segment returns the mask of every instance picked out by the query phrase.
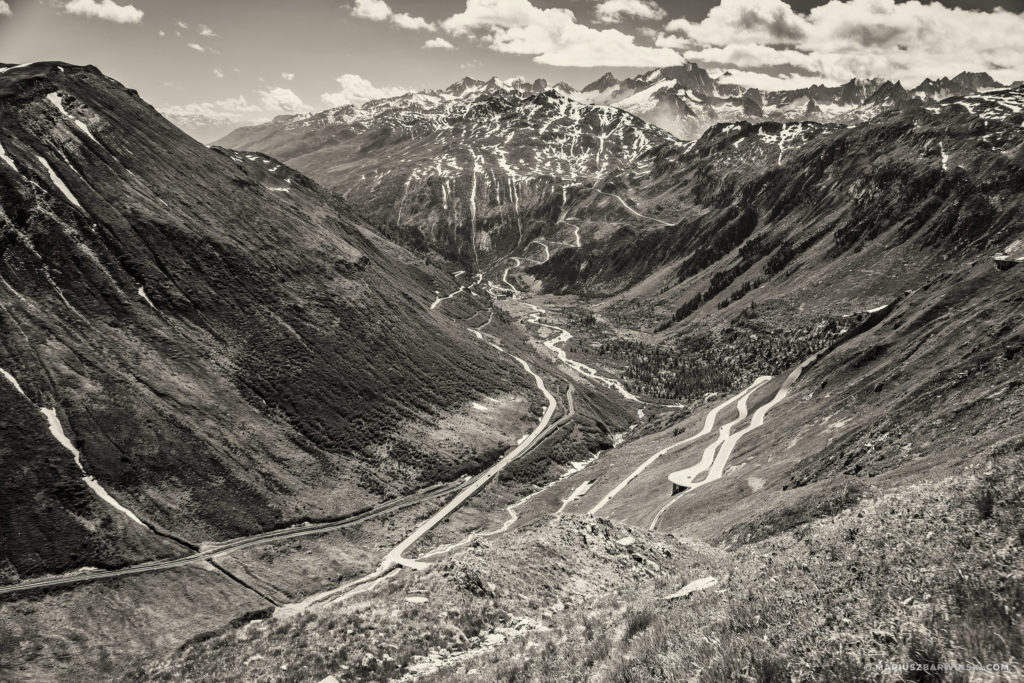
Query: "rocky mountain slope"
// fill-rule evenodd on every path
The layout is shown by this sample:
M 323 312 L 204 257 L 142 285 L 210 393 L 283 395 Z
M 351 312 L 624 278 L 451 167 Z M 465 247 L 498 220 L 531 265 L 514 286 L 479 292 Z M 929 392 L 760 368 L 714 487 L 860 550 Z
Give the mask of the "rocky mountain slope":
M 905 244 L 923 245 L 947 256 L 1000 251 L 1018 236 L 1021 212 L 1019 167 L 1023 140 L 1024 90 L 1018 88 L 953 99 L 907 112 L 894 112 L 855 127 L 813 123 L 741 123 L 716 125 L 693 144 L 666 152 L 643 178 L 627 173 L 608 174 L 604 184 L 570 205 L 569 216 L 584 224 L 606 223 L 609 210 L 621 211 L 623 196 L 635 212 L 627 224 L 599 232 L 583 250 L 559 250 L 550 261 L 532 268 L 550 290 L 605 295 L 623 291 L 658 271 L 657 301 L 677 301 L 687 293 L 702 294 L 692 310 L 747 281 L 758 287 L 799 266 L 803 252 L 815 249 L 809 267 L 832 268 L 840 256 L 874 247 L 890 251 Z M 658 272 L 670 263 L 674 270 Z M 717 264 L 715 274 L 704 270 Z
M 428 247 L 474 271 L 488 267 L 496 258 L 526 245 L 559 218 L 573 195 L 614 171 L 644 173 L 662 148 L 674 148 L 682 143 L 662 130 L 616 108 L 580 104 L 558 88 L 543 89 L 544 83 L 465 80 L 444 91 L 418 93 L 325 111 L 311 116 L 283 118 L 269 124 L 239 129 L 218 142 L 221 146 L 267 153 L 340 193 L 387 226 L 390 234 L 413 246 Z
M 223 146 L 266 153 L 334 189 L 386 226 L 389 235 L 417 248 L 429 248 L 473 271 L 487 268 L 495 259 L 529 244 L 564 217 L 569 201 L 611 176 L 630 174 L 643 179 L 656 164 L 679 164 L 679 151 L 693 149 L 676 138 L 697 138 L 718 122 L 851 124 L 953 95 L 969 94 L 999 85 L 984 74 L 962 74 L 952 79 L 925 82 L 910 92 L 897 82 L 855 81 L 836 87 L 817 86 L 797 91 L 763 92 L 723 83 L 692 63 L 683 67 L 660 69 L 620 81 L 609 74 L 578 92 L 563 83 L 549 89 L 546 81 L 464 79 L 442 91 L 425 91 L 307 115 L 282 116 L 267 124 L 240 128 L 218 141 Z M 794 131 L 802 129 L 787 126 L 768 130 Z
M 450 278 L 383 238 L 346 202 L 268 157 L 207 148 L 184 135 L 136 95 L 94 69 L 54 62 L 0 67 L 0 455 L 5 516 L 0 533 L 4 581 L 87 565 L 107 566 L 185 551 L 185 544 L 235 536 L 306 520 L 344 515 L 388 497 L 483 468 L 505 449 L 493 434 L 480 443 L 454 446 L 428 436 L 439 417 L 461 411 L 485 395 L 530 395 L 531 379 L 450 319 L 429 310 L 436 289 L 451 287 Z

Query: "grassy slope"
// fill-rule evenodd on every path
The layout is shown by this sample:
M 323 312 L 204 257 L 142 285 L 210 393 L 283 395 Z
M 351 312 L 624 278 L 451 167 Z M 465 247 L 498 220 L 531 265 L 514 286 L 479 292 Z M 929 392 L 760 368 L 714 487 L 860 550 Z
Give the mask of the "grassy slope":
M 0 270 L 1 366 L 18 379 L 28 399 L 4 390 L 19 413 L 55 406 L 69 438 L 77 441 L 85 468 L 138 515 L 196 542 L 239 535 L 310 519 L 332 517 L 487 465 L 503 440 L 486 438 L 470 451 L 428 447 L 407 427 L 428 425 L 493 393 L 532 396 L 531 382 L 516 365 L 474 340 L 462 326 L 428 309 L 434 288 L 450 286 L 450 277 L 387 241 L 337 197 L 276 162 L 205 147 L 183 135 L 131 92 L 92 69 L 43 63 L 7 72 L 0 81 L 0 120 L 4 147 L 18 168 L 0 164 Z M 5 423 L 0 456 L 10 477 L 11 519 L 1 526 L 5 580 L 89 564 L 109 564 L 163 552 L 103 531 L 108 521 L 101 511 L 87 515 L 58 446 L 44 430 Z M 18 519 L 32 519 L 33 531 L 56 539 L 42 555 L 18 542 Z M 85 209 L 69 204 L 41 169 L 36 155 L 46 156 Z M 97 142 L 81 134 L 45 97 L 59 91 L 69 112 L 89 125 Z M 35 472 L 35 452 L 56 464 Z M 37 506 L 32 499 L 36 491 L 57 505 Z M 144 284 L 152 309 L 136 293 Z
M 965 476 L 926 480 L 892 492 L 871 491 L 865 500 L 840 514 L 787 530 L 769 539 L 725 550 L 577 518 L 535 522 L 516 534 L 487 540 L 424 572 L 403 575 L 379 588 L 375 595 L 287 621 L 268 620 L 183 650 L 182 654 L 143 666 L 132 674 L 133 679 L 309 680 L 332 674 L 345 681 L 396 677 L 432 649 L 434 661 L 449 662 L 426 680 L 575 680 L 646 681 L 895 680 L 901 672 L 873 670 L 874 664 L 1007 664 L 1013 669 L 1002 676 L 975 676 L 973 680 L 1012 680 L 1024 660 L 1024 585 L 1022 581 L 1024 532 L 1017 514 L 1024 492 L 1020 441 L 991 453 Z M 705 575 L 719 578 L 720 586 L 683 600 L 658 599 Z M 509 643 L 489 650 L 486 636 L 510 630 Z M 428 598 L 423 605 L 405 602 L 409 594 Z M 636 539 L 628 548 L 616 542 L 628 534 Z M 927 680 L 906 671 L 907 680 Z

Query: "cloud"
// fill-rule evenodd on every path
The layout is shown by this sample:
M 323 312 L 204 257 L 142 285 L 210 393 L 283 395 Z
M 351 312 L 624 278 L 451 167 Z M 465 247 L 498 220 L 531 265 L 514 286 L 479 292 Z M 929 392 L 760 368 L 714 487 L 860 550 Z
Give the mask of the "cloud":
M 280 87 L 274 87 L 266 90 L 258 91 L 263 105 L 266 110 L 290 113 L 297 113 L 311 110 L 292 90 Z
M 395 13 L 390 16 L 390 21 L 401 28 L 409 30 L 415 30 L 436 31 L 436 26 L 422 18 L 411 16 L 405 13 Z
M 704 20 L 694 23 L 682 18 L 671 21 L 666 27 L 668 32 L 680 33 L 696 42 L 717 46 L 744 43 L 775 44 L 796 44 L 807 36 L 809 25 L 806 19 L 795 13 L 789 5 L 781 0 L 721 0 L 720 4 L 710 9 Z
M 218 35 L 209 27 L 205 25 L 199 25 L 200 32 L 200 36 L 207 37 L 218 37 Z
M 436 26 L 421 17 L 412 16 L 406 13 L 394 13 L 385 0 L 356 0 L 351 9 L 351 15 L 359 18 L 368 19 L 372 21 L 388 21 L 401 28 L 408 30 L 421 30 L 433 32 L 437 30 Z
M 991 11 L 969 10 L 916 0 L 830 0 L 802 15 L 780 0 L 723 0 L 698 23 L 676 18 L 665 27 L 671 35 L 659 36 L 656 45 L 683 50 L 687 59 L 764 71 L 756 67 L 792 67 L 791 73 L 803 73 L 820 81 L 837 83 L 857 77 L 879 77 L 905 80 L 910 87 L 927 77 L 949 76 L 964 71 L 985 71 L 1006 83 L 1024 76 L 1024 66 L 1016 56 L 1024 53 L 1024 15 L 995 7 Z M 778 79 L 778 70 L 769 70 Z
M 294 73 L 284 72 L 282 72 L 281 75 L 282 78 L 287 81 L 290 81 L 294 79 L 295 75 Z
M 628 17 L 633 17 L 640 20 L 659 20 L 666 17 L 666 11 L 652 0 L 602 0 L 595 9 L 595 14 L 598 20 L 605 23 L 617 23 Z
M 120 23 L 140 23 L 144 15 L 142 11 L 131 5 L 119 5 L 111 0 L 71 0 L 65 4 L 65 10 L 70 14 L 80 15 Z
M 180 20 L 176 22 L 178 27 L 181 29 L 188 29 L 189 25 L 188 24 Z
M 751 68 L 781 66 L 790 66 L 814 73 L 819 73 L 825 70 L 821 60 L 812 55 L 791 49 L 779 49 L 755 44 L 727 46 L 723 48 L 711 47 L 684 50 L 683 55 L 686 60 L 706 64 Z M 671 36 L 667 36 L 664 40 L 659 36 L 657 44 L 671 44 Z
M 214 68 L 213 71 L 214 75 L 218 78 L 222 78 L 224 77 L 224 73 L 223 72 L 220 68 Z
M 161 38 L 162 37 L 166 36 L 166 33 L 162 30 L 158 30 L 158 34 Z
M 356 74 L 345 74 L 335 79 L 340 86 L 340 91 L 321 94 L 321 100 L 332 107 L 339 107 L 349 105 L 358 105 L 372 100 L 398 96 L 408 92 L 406 88 L 394 87 L 388 87 L 380 88 L 375 86 L 368 80 Z
M 202 53 L 207 52 L 207 48 L 203 46 L 196 43 L 188 43 L 186 46 L 194 50 Z
M 213 102 L 205 102 L 171 106 L 162 108 L 162 113 L 175 117 L 201 117 L 220 122 L 233 123 L 249 119 L 255 114 L 261 113 L 262 109 L 257 105 L 249 103 L 243 95 L 238 97 L 225 99 Z
M 728 84 L 735 84 L 750 88 L 757 88 L 761 90 L 778 91 L 801 89 L 821 83 L 821 77 L 789 73 L 774 75 L 761 72 L 732 69 L 726 74 L 721 77 L 720 82 Z
M 656 67 L 681 64 L 683 60 L 677 52 L 670 48 L 641 46 L 636 44 L 634 37 L 615 29 L 595 29 L 578 23 L 572 10 L 558 8 L 540 9 L 527 0 L 467 0 L 466 9 L 442 22 L 442 27 L 454 36 L 473 36 L 494 51 L 511 54 L 532 55 L 535 62 L 555 66 L 574 66 L 583 67 L 606 66 Z
M 356 0 L 351 10 L 352 15 L 359 18 L 363 18 L 375 21 L 386 21 L 392 13 L 388 4 L 383 0 Z
M 7 2 L 4 0 L 0 0 L 0 16 L 13 16 L 11 9 Z
M 437 37 L 427 40 L 424 44 L 423 48 L 452 50 L 456 48 L 452 43 L 445 39 L 440 37 Z

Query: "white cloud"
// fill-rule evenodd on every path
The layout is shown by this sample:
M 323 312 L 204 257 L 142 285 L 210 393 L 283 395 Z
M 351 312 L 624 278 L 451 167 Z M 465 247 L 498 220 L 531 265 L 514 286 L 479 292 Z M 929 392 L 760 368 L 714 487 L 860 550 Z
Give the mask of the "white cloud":
M 282 72 L 281 75 L 282 78 L 287 81 L 290 81 L 294 79 L 295 75 L 294 73 L 284 72 Z
M 385 0 L 356 0 L 351 9 L 351 14 L 356 17 L 377 21 L 388 21 L 401 28 L 411 30 L 437 31 L 437 27 L 432 23 L 427 21 L 421 17 L 412 16 L 406 13 L 395 13 Z
M 720 46 L 743 43 L 778 44 L 794 44 L 806 37 L 809 27 L 805 18 L 799 15 L 783 0 L 721 0 L 720 4 L 710 9 L 705 19 L 699 22 L 691 22 L 683 18 L 670 21 L 666 27 L 669 32 L 680 33 L 700 43 Z
M 456 48 L 452 43 L 445 39 L 440 37 L 436 37 L 428 40 L 424 43 L 424 48 L 439 49 L 446 49 L 451 50 Z
M 224 73 L 223 72 L 220 68 L 214 68 L 213 71 L 214 75 L 218 78 L 222 78 L 224 77 Z
M 822 82 L 821 77 L 788 73 L 779 75 L 772 75 L 761 72 L 735 69 L 730 69 L 728 74 L 721 77 L 721 82 L 728 84 L 737 84 L 745 87 L 773 91 L 802 89 Z
M 258 91 L 263 105 L 266 110 L 290 113 L 296 113 L 310 110 L 294 92 L 290 89 L 279 87 L 274 87 L 266 90 Z
M 207 52 L 207 48 L 203 46 L 196 43 L 188 43 L 186 46 L 194 50 L 202 53 Z
M 158 30 L 158 35 L 161 37 L 163 37 L 167 34 L 162 30 Z
M 961 71 L 987 71 L 998 80 L 1008 82 L 1024 76 L 1024 62 L 1017 57 L 1024 53 L 1024 15 L 996 7 L 991 11 L 967 10 L 919 0 L 832 0 L 803 14 L 796 13 L 783 0 L 723 0 L 699 22 L 677 19 L 668 23 L 666 30 L 677 35 L 659 37 L 657 45 L 685 50 L 687 59 L 750 68 L 788 65 L 813 77 L 833 83 L 856 77 L 880 77 L 905 80 L 910 87 L 924 78 L 955 75 Z
M 540 9 L 527 0 L 467 0 L 466 9 L 442 22 L 443 29 L 456 36 L 475 36 L 494 51 L 511 54 L 532 55 L 535 62 L 556 66 L 617 66 L 650 67 L 677 65 L 682 63 L 682 56 L 670 48 L 641 46 L 636 44 L 634 37 L 615 29 L 595 29 L 578 23 L 572 11 L 560 8 Z
M 193 125 L 197 122 L 189 119 L 198 119 L 200 124 L 228 124 L 253 123 L 267 120 L 272 117 L 283 113 L 290 114 L 307 112 L 311 110 L 293 91 L 283 88 L 272 88 L 256 92 L 259 103 L 249 101 L 244 95 L 210 102 L 203 102 L 161 107 L 161 113 L 186 125 Z M 164 84 L 170 86 L 174 84 Z
M 195 103 L 165 107 L 161 111 L 165 114 L 176 117 L 203 117 L 214 121 L 230 123 L 239 122 L 243 120 L 251 119 L 253 115 L 262 111 L 259 106 L 248 102 L 245 97 L 241 96 L 212 102 Z
M 5 0 L 0 0 L 0 16 L 14 16 L 8 4 Z
M 336 79 L 337 83 L 341 86 L 339 91 L 331 93 L 321 93 L 321 100 L 330 106 L 335 107 L 350 105 L 358 105 L 371 100 L 397 96 L 408 92 L 405 88 L 395 87 L 388 87 L 380 88 L 375 86 L 368 80 L 356 74 L 344 74 Z
M 178 22 L 177 20 L 177 26 L 182 29 L 188 29 L 189 25 L 188 24 L 184 22 L 179 20 Z
M 205 25 L 199 25 L 200 32 L 200 36 L 207 37 L 218 37 L 218 35 L 209 27 Z
M 617 23 L 628 17 L 633 17 L 642 20 L 659 20 L 665 18 L 667 12 L 652 0 L 602 0 L 595 9 L 595 14 L 598 20 L 605 23 Z
M 352 15 L 359 18 L 363 18 L 375 21 L 386 21 L 392 12 L 388 4 L 383 0 L 356 0 L 351 10 Z
M 436 31 L 436 26 L 422 18 L 411 16 L 405 13 L 395 13 L 390 16 L 390 21 L 400 28 L 411 30 L 415 30 Z
M 682 53 L 685 59 L 703 64 L 715 64 L 745 68 L 781 66 L 790 66 L 817 73 L 824 71 L 821 60 L 812 55 L 791 49 L 780 49 L 754 44 L 729 45 L 723 48 L 713 47 L 686 50 Z M 671 35 L 663 39 L 659 37 L 658 44 L 671 43 Z
M 70 14 L 80 15 L 120 23 L 140 23 L 144 15 L 142 11 L 131 5 L 119 5 L 111 0 L 71 0 L 65 4 L 65 10 Z

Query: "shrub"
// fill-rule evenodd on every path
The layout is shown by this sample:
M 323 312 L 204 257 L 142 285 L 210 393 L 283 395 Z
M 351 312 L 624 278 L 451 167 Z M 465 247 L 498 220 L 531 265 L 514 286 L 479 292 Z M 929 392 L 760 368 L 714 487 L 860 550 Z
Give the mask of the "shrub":
M 653 610 L 650 606 L 642 606 L 644 607 L 628 611 L 626 618 L 626 630 L 624 639 L 628 640 L 632 638 L 637 634 L 649 628 L 654 621 L 656 616 Z
M 990 519 L 993 515 L 995 504 L 995 495 L 991 488 L 983 485 L 974 493 L 973 502 L 980 520 Z

